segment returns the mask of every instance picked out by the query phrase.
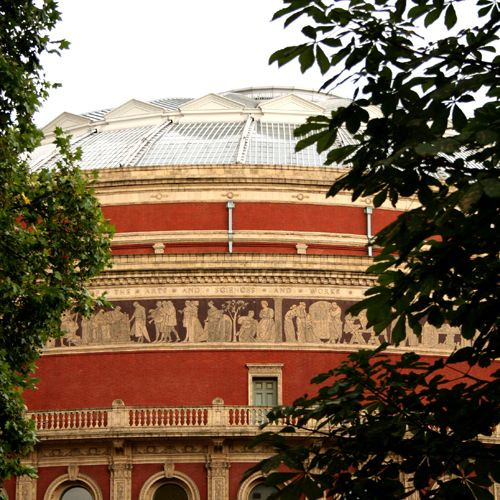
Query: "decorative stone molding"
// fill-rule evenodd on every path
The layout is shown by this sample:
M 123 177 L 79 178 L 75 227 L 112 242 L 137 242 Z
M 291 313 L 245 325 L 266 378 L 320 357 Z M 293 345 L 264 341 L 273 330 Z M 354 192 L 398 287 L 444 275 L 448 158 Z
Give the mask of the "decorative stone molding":
M 160 242 L 158 242 L 153 244 L 153 249 L 155 254 L 164 254 L 165 246 L 165 244 Z
M 153 500 L 154 494 L 158 488 L 164 484 L 171 483 L 181 486 L 186 492 L 189 500 L 201 500 L 198 488 L 195 482 L 188 476 L 174 469 L 172 477 L 168 478 L 165 475 L 165 471 L 160 472 L 155 474 L 148 479 L 146 481 L 141 489 L 138 500 Z
M 248 363 L 245 365 L 248 369 L 248 404 L 252 406 L 253 396 L 253 377 L 268 377 L 277 379 L 277 404 L 282 405 L 282 395 L 283 391 L 282 382 L 282 373 L 283 363 L 264 363 L 260 364 Z
M 130 463 L 117 462 L 110 464 L 109 469 L 111 473 L 110 482 L 110 500 L 131 500 L 132 474 L 132 464 Z
M 209 458 L 206 465 L 207 470 L 208 492 L 208 500 L 229 500 L 229 472 L 230 464 L 225 458 L 214 456 Z
M 16 500 L 37 500 L 37 479 L 26 476 L 21 476 L 16 478 Z
M 249 296 L 244 289 L 220 288 L 218 292 L 239 291 L 242 295 L 215 297 L 213 291 L 204 287 L 193 287 L 200 295 L 191 298 L 187 287 L 179 289 L 185 296 L 169 297 L 167 286 L 164 296 L 142 299 L 113 301 L 113 308 L 107 309 L 100 308 L 90 316 L 85 318 L 67 310 L 61 316 L 61 330 L 66 334 L 59 339 L 50 341 L 46 348 L 91 348 L 114 345 L 124 348 L 131 344 L 143 349 L 152 345 L 159 348 L 165 345 L 185 347 L 200 344 L 214 348 L 219 345 L 233 346 L 244 345 L 253 348 L 262 344 L 291 346 L 296 345 L 306 346 L 313 345 L 325 349 L 334 345 L 379 345 L 383 342 L 390 342 L 392 326 L 378 334 L 369 326 L 366 312 L 362 311 L 357 317 L 346 312 L 356 301 L 340 299 L 333 289 L 330 296 L 316 297 L 307 296 L 298 297 L 289 290 L 282 296 L 275 296 L 277 289 L 260 289 L 262 295 Z M 428 348 L 445 353 L 470 343 L 461 338 L 459 329 L 445 324 L 438 328 L 426 323 L 422 323 L 422 335 L 418 337 L 409 331 L 402 347 Z M 116 409 L 110 418 L 122 420 L 122 424 L 113 422 L 114 426 L 126 425 L 127 414 L 119 410 L 124 403 L 117 399 L 112 406 Z M 313 293 L 315 288 L 307 287 Z
M 70 439 L 101 439 L 113 436 L 112 444 L 118 442 L 147 435 L 151 437 L 200 436 L 219 436 L 223 435 L 252 436 L 259 432 L 258 422 L 263 420 L 270 408 L 241 405 L 235 406 L 224 405 L 220 398 L 211 406 L 144 407 L 127 407 L 103 409 L 61 410 L 36 412 L 30 414 L 34 421 L 40 441 Z M 112 448 L 113 461 L 130 461 L 131 453 L 130 447 L 124 445 L 124 451 L 117 453 L 116 448 Z M 126 419 L 112 417 L 115 411 L 128 415 Z M 272 425 L 278 427 L 286 423 L 279 421 Z M 271 365 L 271 373 L 276 373 Z
M 164 473 L 165 477 L 169 479 L 174 477 L 175 465 L 173 462 L 165 462 L 164 467 Z
M 129 412 L 124 403 L 123 400 L 115 399 L 112 403 L 112 411 L 108 413 L 108 422 L 109 426 L 114 428 L 127 427 L 129 424 Z
M 75 464 L 72 464 L 68 465 L 68 472 L 67 472 L 69 480 L 72 481 L 76 481 L 79 473 L 79 466 Z
M 71 477 L 67 474 L 58 477 L 48 487 L 43 497 L 43 500 L 60 500 L 60 497 L 64 491 L 68 486 L 73 486 L 81 485 L 87 488 L 93 496 L 94 500 L 103 500 L 102 493 L 97 483 L 90 477 L 80 472 L 77 473 L 76 478 L 73 474 L 74 470 L 73 468 Z M 35 496 L 31 497 L 19 497 L 18 500 L 36 500 Z
M 277 245 L 285 243 L 298 243 L 334 246 L 366 247 L 366 234 L 332 233 L 304 231 L 260 230 L 237 230 L 238 243 L 273 243 Z M 123 246 L 145 244 L 152 245 L 160 241 L 166 245 L 186 242 L 195 243 L 219 243 L 227 240 L 227 230 L 197 230 L 196 232 L 185 230 L 169 231 L 127 232 L 113 234 L 113 246 Z
M 258 472 L 253 474 L 241 482 L 237 495 L 236 500 L 249 500 L 251 491 L 253 488 L 264 481 L 265 477 L 262 473 Z
M 296 250 L 298 255 L 306 255 L 307 253 L 307 251 L 308 245 L 304 243 L 297 243 L 296 246 Z

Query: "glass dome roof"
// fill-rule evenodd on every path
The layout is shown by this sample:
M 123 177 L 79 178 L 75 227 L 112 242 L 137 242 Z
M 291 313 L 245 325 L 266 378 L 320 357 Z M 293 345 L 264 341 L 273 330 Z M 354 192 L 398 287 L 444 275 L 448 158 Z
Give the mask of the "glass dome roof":
M 53 165 L 58 159 L 54 147 L 48 144 L 55 127 L 60 125 L 73 135 L 72 148 L 80 147 L 82 151 L 81 168 L 88 169 L 177 165 L 246 164 L 255 165 L 318 166 L 325 164 L 326 154 L 318 154 L 313 146 L 296 153 L 295 146 L 297 141 L 293 134 L 295 127 L 309 116 L 328 112 L 350 102 L 346 99 L 309 90 L 279 87 L 264 87 L 233 90 L 217 94 L 211 94 L 197 99 L 169 98 L 146 102 L 131 100 L 119 107 L 75 115 L 64 113 L 54 120 L 43 129 L 47 136 L 46 143 L 35 151 L 31 160 L 33 169 Z M 337 145 L 353 144 L 354 140 L 347 131 L 342 130 L 337 139 Z

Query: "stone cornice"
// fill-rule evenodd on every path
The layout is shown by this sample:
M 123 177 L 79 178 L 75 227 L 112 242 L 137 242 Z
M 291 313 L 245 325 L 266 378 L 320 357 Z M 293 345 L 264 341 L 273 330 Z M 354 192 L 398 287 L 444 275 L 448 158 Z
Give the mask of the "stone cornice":
M 234 230 L 233 240 L 235 244 L 248 242 L 271 243 L 299 243 L 325 245 L 331 246 L 338 245 L 345 245 L 362 247 L 366 246 L 367 240 L 366 236 L 352 234 L 294 231 L 248 230 L 244 231 Z M 113 245 L 155 244 L 159 242 L 167 244 L 186 242 L 227 242 L 227 231 L 208 230 L 188 231 L 179 231 L 160 231 L 116 233 L 113 238 Z
M 357 256 L 335 255 L 279 255 L 244 253 L 209 253 L 205 254 L 173 254 L 119 255 L 113 257 L 113 269 L 103 272 L 103 275 L 113 275 L 121 272 L 150 271 L 154 274 L 160 271 L 167 271 L 184 274 L 194 272 L 215 270 L 219 272 L 227 271 L 248 274 L 253 274 L 267 271 L 279 276 L 284 271 L 300 274 L 309 272 L 313 275 L 336 272 L 355 276 L 366 271 L 367 267 L 373 262 L 372 258 Z
M 94 185 L 96 193 L 103 204 L 123 204 L 169 202 L 179 201 L 222 202 L 226 199 L 234 199 L 241 202 L 250 201 L 305 203 L 332 205 L 365 206 L 373 204 L 371 197 L 360 198 L 353 202 L 349 192 L 341 192 L 333 198 L 327 198 L 326 194 L 332 183 L 344 173 L 345 169 L 330 167 L 311 167 L 268 165 L 176 165 L 152 167 L 131 167 L 100 169 L 98 179 Z M 397 209 L 406 210 L 413 207 L 417 201 L 412 199 L 403 199 L 398 202 Z M 379 208 L 394 209 L 388 201 Z

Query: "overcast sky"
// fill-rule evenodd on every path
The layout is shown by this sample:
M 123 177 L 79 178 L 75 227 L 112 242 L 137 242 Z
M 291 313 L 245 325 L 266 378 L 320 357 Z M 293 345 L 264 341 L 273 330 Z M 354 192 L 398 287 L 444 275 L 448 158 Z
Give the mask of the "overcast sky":
M 269 22 L 273 13 L 283 6 L 281 0 L 142 0 L 60 0 L 62 20 L 53 36 L 67 39 L 72 45 L 60 57 L 52 56 L 44 58 L 43 62 L 49 81 L 62 83 L 62 87 L 53 91 L 35 119 L 41 127 L 64 111 L 77 113 L 117 106 L 132 98 L 147 100 L 165 97 L 200 97 L 208 93 L 253 86 L 282 85 L 318 89 L 323 81 L 318 71 L 310 71 L 303 76 L 295 62 L 280 69 L 268 65 L 269 56 L 275 50 L 302 40 L 296 28 L 283 29 L 282 21 Z
M 69 50 L 63 51 L 62 56 L 47 56 L 43 60 L 48 80 L 61 83 L 63 87 L 51 91 L 50 97 L 36 117 L 37 125 L 43 126 L 64 111 L 79 113 L 117 106 L 131 99 L 149 100 L 166 97 L 200 97 L 209 93 L 254 86 L 291 86 L 318 90 L 324 80 L 317 69 L 311 70 L 302 76 L 296 61 L 279 69 L 276 65 L 268 66 L 268 58 L 275 50 L 305 41 L 295 23 L 285 31 L 282 20 L 271 22 L 272 14 L 284 6 L 281 0 L 141 0 L 59 0 L 62 18 L 52 38 L 66 38 L 71 44 Z M 460 18 L 455 31 L 477 21 L 475 0 L 466 0 L 457 6 Z M 446 33 L 441 21 L 425 30 L 426 37 L 440 40 Z M 352 98 L 352 90 L 348 85 L 335 91 L 339 95 Z

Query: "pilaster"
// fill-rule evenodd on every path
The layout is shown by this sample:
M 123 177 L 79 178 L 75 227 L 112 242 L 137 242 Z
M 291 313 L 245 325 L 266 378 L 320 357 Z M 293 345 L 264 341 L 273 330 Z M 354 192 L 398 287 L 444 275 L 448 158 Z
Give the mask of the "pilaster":
M 109 466 L 110 474 L 110 500 L 132 500 L 131 494 L 132 480 L 132 471 L 131 448 L 125 445 L 124 440 L 115 440 L 113 443 L 113 447 L 111 461 Z
M 37 479 L 26 476 L 21 476 L 16 478 L 16 500 L 36 500 L 37 494 Z
M 207 458 L 206 469 L 207 467 L 208 493 L 208 500 L 229 500 L 229 472 L 230 464 L 223 445 L 223 439 L 219 440 L 214 440 L 214 444 L 211 448 Z

